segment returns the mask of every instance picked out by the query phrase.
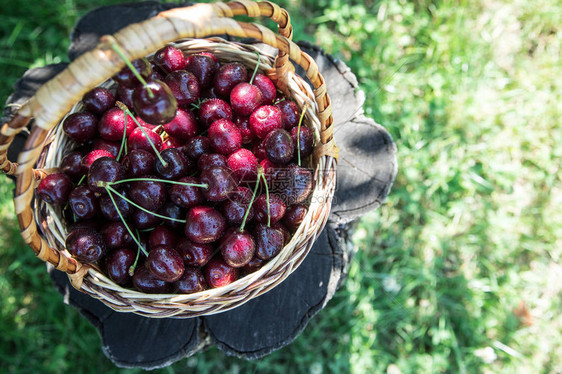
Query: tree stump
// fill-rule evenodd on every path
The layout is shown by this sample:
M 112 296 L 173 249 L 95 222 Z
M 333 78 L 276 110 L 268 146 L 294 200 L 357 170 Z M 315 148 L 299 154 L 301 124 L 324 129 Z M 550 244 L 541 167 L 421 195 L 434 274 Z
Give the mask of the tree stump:
M 226 353 L 248 359 L 260 358 L 292 342 L 303 330 L 311 319 L 325 307 L 345 278 L 346 270 L 353 253 L 351 238 L 354 221 L 380 205 L 388 194 L 396 174 L 396 148 L 390 136 L 383 127 L 363 115 L 364 93 L 358 89 L 357 80 L 346 64 L 326 54 L 319 48 L 307 43 L 298 44 L 315 59 L 326 82 L 332 103 L 335 129 L 334 136 L 341 153 L 337 169 L 337 188 L 329 221 L 301 266 L 282 283 L 271 291 L 233 310 L 214 315 L 188 319 L 153 319 L 129 313 L 115 312 L 100 302 L 74 289 L 70 284 L 66 275 L 48 266 L 54 284 L 64 297 L 64 301 L 74 307 L 98 329 L 102 340 L 102 349 L 106 356 L 118 366 L 123 367 L 151 369 L 166 366 L 191 355 L 213 344 Z M 101 35 L 112 33 L 133 22 L 137 22 L 178 5 L 145 2 L 98 8 L 80 19 L 73 32 L 69 55 L 73 59 L 94 47 Z M 4 116 L 9 117 L 17 106 L 31 96 L 39 86 L 65 68 L 67 64 L 59 64 L 30 70 L 16 83 L 14 93 L 8 100 L 9 106 Z M 20 134 L 10 149 L 10 159 L 15 160 L 25 140 L 25 134 Z

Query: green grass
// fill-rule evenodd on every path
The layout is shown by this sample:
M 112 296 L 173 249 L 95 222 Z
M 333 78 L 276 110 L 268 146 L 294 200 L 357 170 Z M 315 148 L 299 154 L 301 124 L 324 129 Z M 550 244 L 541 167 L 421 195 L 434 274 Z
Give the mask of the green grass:
M 358 250 L 345 285 L 293 344 L 259 361 L 249 362 L 229 357 L 214 348 L 158 372 L 205 372 L 337 373 L 346 372 L 557 373 L 562 371 L 562 266 L 562 212 L 562 151 L 561 106 L 562 4 L 555 0 L 515 1 L 397 1 L 282 1 L 292 11 L 296 39 L 310 39 L 349 63 L 367 94 L 366 112 L 389 130 L 398 146 L 399 174 L 386 204 L 362 220 L 354 237 Z M 0 209 L 3 226 L 0 236 L 0 364 L 7 372 L 141 372 L 116 369 L 100 350 L 98 333 L 54 292 L 42 264 L 21 241 L 13 212 L 10 183 L 3 176 L 0 185 Z M 0 63 L 4 76 L 0 97 L 7 98 L 13 83 L 27 68 L 64 60 L 70 31 L 77 18 L 93 6 L 87 1 L 45 1 L 33 8 L 18 0 L 4 4 L 0 22 Z M 531 319 L 521 318 L 521 305 L 529 311 Z

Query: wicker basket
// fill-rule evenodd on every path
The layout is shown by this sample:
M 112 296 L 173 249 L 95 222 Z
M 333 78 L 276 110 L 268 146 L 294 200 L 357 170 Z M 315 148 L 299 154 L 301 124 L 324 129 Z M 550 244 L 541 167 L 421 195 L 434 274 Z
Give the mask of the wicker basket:
M 331 106 L 324 81 L 314 60 L 291 41 L 292 29 L 288 13 L 273 3 L 265 2 L 236 1 L 228 3 L 203 4 L 166 11 L 149 20 L 128 26 L 112 36 L 104 36 L 97 48 L 79 57 L 61 73 L 41 87 L 31 99 L 21 107 L 9 123 L 3 125 L 0 136 L 0 167 L 6 174 L 16 175 L 15 208 L 23 237 L 39 258 L 54 265 L 57 269 L 66 272 L 75 288 L 101 301 L 116 311 L 129 312 L 156 318 L 170 317 L 183 318 L 214 314 L 234 308 L 272 289 L 292 273 L 304 259 L 327 220 L 334 191 L 337 150 L 333 140 Z M 316 132 L 315 148 L 310 167 L 314 169 L 314 188 L 307 216 L 283 250 L 259 270 L 226 286 L 191 294 L 146 294 L 117 285 L 93 265 L 79 263 L 64 247 L 67 228 L 60 209 L 34 199 L 34 191 L 40 179 L 56 170 L 63 156 L 73 145 L 62 131 L 62 120 L 70 113 L 81 110 L 80 100 L 86 92 L 97 86 L 112 85 L 110 78 L 124 66 L 124 61 L 111 49 L 111 44 L 117 42 L 130 60 L 147 56 L 167 44 L 173 44 L 188 54 L 210 51 L 222 61 L 238 61 L 252 68 L 257 62 L 256 47 L 251 44 L 241 44 L 217 38 L 201 39 L 209 36 L 222 34 L 260 40 L 279 51 L 277 57 L 261 53 L 259 70 L 271 78 L 279 90 L 296 102 L 301 109 L 307 105 L 306 121 Z M 34 119 L 32 130 L 16 164 L 7 160 L 7 150 L 16 135 L 30 123 Z M 258 24 L 238 22 L 230 18 L 237 15 L 268 16 L 279 25 L 277 34 Z M 291 60 L 302 67 L 313 87 L 295 74 Z

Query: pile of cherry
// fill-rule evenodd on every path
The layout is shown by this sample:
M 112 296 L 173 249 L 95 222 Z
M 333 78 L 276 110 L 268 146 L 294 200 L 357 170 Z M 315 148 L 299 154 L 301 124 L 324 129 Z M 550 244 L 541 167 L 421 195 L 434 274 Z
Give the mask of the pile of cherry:
M 307 202 L 313 183 L 311 170 L 304 167 L 313 149 L 313 130 L 301 123 L 303 118 L 294 102 L 279 95 L 271 79 L 236 62 L 220 63 L 212 53 L 204 53 L 187 56 L 174 46 L 166 46 L 154 54 L 150 61 L 145 58 L 127 62 L 127 66 L 113 77 L 115 90 L 98 87 L 85 94 L 82 101 L 85 110 L 68 115 L 62 124 L 65 133 L 76 146 L 61 159 L 60 172 L 46 176 L 35 191 L 38 198 L 52 205 L 60 206 L 65 220 L 69 223 L 66 249 L 81 262 L 95 265 L 117 284 L 147 293 L 190 293 L 226 285 L 258 269 L 282 250 L 307 214 Z

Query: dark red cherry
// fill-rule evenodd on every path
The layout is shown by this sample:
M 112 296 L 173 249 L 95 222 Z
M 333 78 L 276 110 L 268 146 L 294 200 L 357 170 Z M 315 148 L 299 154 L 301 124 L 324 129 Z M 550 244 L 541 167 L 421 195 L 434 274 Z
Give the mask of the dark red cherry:
M 228 224 L 238 226 L 242 223 L 252 197 L 252 192 L 248 187 L 239 186 L 237 191 L 234 191 L 227 200 L 222 203 L 221 207 L 221 211 Z M 254 213 L 253 203 L 249 208 L 247 222 L 249 222 L 253 219 Z
M 165 77 L 164 81 L 168 86 L 176 99 L 178 106 L 186 107 L 193 103 L 197 102 L 200 95 L 200 89 L 198 79 L 191 73 L 184 70 L 178 70 L 180 71 L 175 71 L 169 74 Z
M 177 244 L 175 248 L 182 258 L 186 266 L 190 266 L 201 267 L 205 265 L 211 258 L 214 251 L 212 245 L 208 244 L 201 244 L 193 242 L 186 238 L 182 238 Z
M 250 150 L 242 148 L 229 155 L 227 161 L 228 168 L 232 171 L 234 175 L 239 181 L 254 182 L 256 179 L 258 162 L 254 154 Z
M 99 199 L 99 204 L 102 215 L 107 219 L 111 221 L 117 221 L 121 220 L 121 217 L 125 218 L 132 214 L 133 210 L 133 206 L 121 196 L 128 197 L 128 191 L 123 188 L 116 188 L 118 194 L 112 192 L 110 197 L 109 194 L 102 195 Z M 114 200 L 116 205 L 120 212 L 118 212 L 113 202 Z M 113 196 L 113 201 L 111 198 Z
M 169 194 L 170 200 L 180 207 L 189 208 L 200 204 L 204 201 L 203 194 L 203 189 L 199 187 L 189 186 L 176 184 L 172 184 L 169 190 Z M 180 182 L 191 183 L 196 184 L 200 183 L 198 179 L 193 177 L 184 177 L 178 180 Z
M 132 282 L 132 277 L 129 272 L 129 269 L 134 265 L 136 257 L 136 251 L 129 248 L 119 248 L 109 253 L 106 260 L 106 271 L 109 278 L 119 285 L 124 286 L 128 285 Z
M 257 197 L 254 203 L 255 213 L 254 218 L 256 222 L 268 224 L 268 211 L 270 218 L 270 223 L 273 224 L 281 220 L 285 214 L 286 210 L 286 205 L 283 201 L 278 195 L 270 193 L 269 196 L 269 211 L 268 206 L 267 195 L 263 194 Z
M 211 56 L 200 54 L 192 55 L 187 58 L 186 70 L 192 73 L 197 79 L 201 87 L 208 87 L 212 84 L 213 78 L 217 68 L 217 65 L 215 61 Z
M 144 265 L 150 273 L 156 278 L 168 282 L 174 282 L 181 278 L 185 269 L 185 267 L 182 259 L 179 255 L 173 248 L 166 246 L 158 246 L 150 251 Z
M 295 149 L 294 155 L 297 156 L 297 143 L 300 150 L 300 156 L 302 160 L 312 154 L 313 150 L 314 136 L 312 129 L 308 127 L 300 126 L 300 133 L 298 126 L 292 128 L 290 133 Z M 298 131 L 300 134 L 299 138 L 297 138 Z
M 264 265 L 266 261 L 259 258 L 260 257 L 254 256 L 250 261 L 248 264 L 241 268 L 241 273 L 244 275 L 250 274 L 258 270 Z
M 217 98 L 213 98 L 205 101 L 200 105 L 199 112 L 199 117 L 202 124 L 208 127 L 214 122 L 220 119 L 225 119 L 232 120 L 232 110 L 229 104 L 225 101 L 221 99 Z
M 173 284 L 177 292 L 181 294 L 187 294 L 199 292 L 207 289 L 208 287 L 203 273 L 201 269 L 192 267 L 186 267 L 182 277 Z
M 281 251 L 284 246 L 284 236 L 282 231 L 271 227 L 269 227 L 265 224 L 261 223 L 255 226 L 254 232 L 254 236 L 256 244 L 256 256 L 263 260 L 267 260 L 277 255 Z
M 100 227 L 100 223 L 99 220 L 87 220 L 85 221 L 78 221 L 69 225 L 67 230 L 69 233 L 77 229 L 82 228 L 98 231 Z
M 103 150 L 108 151 L 115 159 L 118 155 L 121 147 L 121 141 L 117 142 L 118 141 L 111 141 L 101 138 L 95 138 L 92 144 L 92 150 Z
M 220 96 L 224 97 L 228 97 L 233 88 L 239 83 L 249 81 L 248 72 L 245 66 L 238 62 L 232 62 L 224 64 L 220 67 L 214 78 L 214 88 L 216 93 Z
M 257 109 L 251 114 L 250 119 L 250 126 L 253 131 L 259 139 L 263 139 L 272 131 L 276 129 L 280 129 L 283 127 L 281 115 L 281 111 L 277 107 L 269 105 L 263 105 Z
M 154 172 L 155 158 L 154 153 L 143 149 L 133 149 L 123 158 L 122 163 L 126 170 L 126 174 L 128 178 L 140 177 L 144 175 L 152 174 Z
M 130 217 L 131 221 L 136 228 L 143 230 L 151 229 L 157 226 L 162 222 L 161 218 L 154 215 L 143 210 L 135 209 Z
M 222 241 L 219 248 L 225 262 L 230 266 L 237 268 L 241 267 L 249 263 L 255 252 L 255 243 L 252 235 L 245 231 L 235 231 Z
M 104 225 L 100 232 L 105 243 L 108 248 L 113 249 L 124 247 L 130 247 L 134 245 L 134 241 L 126 227 L 123 222 L 117 221 Z
M 68 137 L 78 143 L 83 143 L 93 138 L 97 135 L 98 118 L 93 114 L 88 112 L 81 112 L 79 113 L 73 113 L 66 117 L 63 123 L 63 130 Z
M 225 286 L 237 280 L 239 271 L 237 268 L 234 268 L 225 263 L 221 256 L 216 256 L 208 262 L 204 270 L 207 283 L 210 287 L 215 288 Z
M 215 151 L 221 154 L 228 155 L 240 149 L 242 145 L 242 137 L 239 129 L 230 120 L 222 119 L 212 123 L 208 131 L 208 136 Z
M 253 142 L 256 137 L 251 128 L 249 122 L 249 117 L 243 116 L 234 116 L 234 117 L 233 121 L 240 131 L 242 136 L 242 144 L 248 144 Z
M 268 134 L 264 140 L 264 147 L 267 158 L 275 164 L 284 165 L 290 162 L 293 157 L 295 150 L 295 146 L 289 133 L 283 129 L 275 129 Z
M 245 82 L 237 84 L 230 93 L 230 101 L 233 112 L 242 116 L 248 116 L 263 103 L 263 98 L 260 89 L 255 85 Z
M 266 154 L 263 141 L 257 140 L 254 144 L 252 148 L 252 151 L 256 157 L 260 162 L 265 159 L 267 158 Z
M 260 162 L 260 166 L 262 167 L 264 175 L 269 187 L 272 188 L 272 184 L 274 180 L 279 177 L 279 178 L 283 178 L 283 175 L 286 175 L 286 168 L 280 166 L 273 163 L 269 159 L 265 159 Z M 278 192 L 277 190 L 273 192 Z
M 125 104 L 128 108 L 132 109 L 133 107 L 133 101 L 132 96 L 134 91 L 136 87 L 130 88 L 120 85 L 118 85 L 116 91 L 116 100 Z
M 172 287 L 171 283 L 160 280 L 155 277 L 147 270 L 145 266 L 140 267 L 136 268 L 133 277 L 133 284 L 136 289 L 141 292 L 151 294 L 164 294 L 172 292 Z
M 308 209 L 305 205 L 301 204 L 295 204 L 288 207 L 282 221 L 286 227 L 290 229 L 291 231 L 295 231 L 300 225 L 303 221 L 308 211 Z
M 183 230 L 185 224 L 177 220 L 184 220 L 186 216 L 186 211 L 182 208 L 171 202 L 166 202 L 164 206 L 159 209 L 158 214 L 167 217 L 174 219 L 175 220 L 167 219 L 162 218 L 162 220 L 166 226 L 171 228 L 175 230 Z
M 155 130 L 159 125 L 151 124 L 145 121 L 139 116 L 138 115 L 134 118 L 138 121 L 139 125 L 145 129 Z
M 115 96 L 106 88 L 101 87 L 97 87 L 87 92 L 83 97 L 82 101 L 86 109 L 87 110 L 100 117 L 105 112 L 115 105 Z
M 195 206 L 190 209 L 187 214 L 185 229 L 185 234 L 191 241 L 202 244 L 211 243 L 219 239 L 223 234 L 225 227 L 225 221 L 221 214 L 216 210 L 208 206 Z
M 128 66 L 124 66 L 118 73 L 113 76 L 113 79 L 120 85 L 124 87 L 133 88 L 137 87 L 141 84 L 135 75 Z M 132 65 L 134 66 L 138 73 L 146 79 L 150 76 L 152 70 L 151 65 L 146 58 L 141 58 L 131 61 Z
M 155 132 L 147 128 L 140 129 L 142 128 L 136 127 L 132 132 L 129 137 L 127 141 L 128 150 L 141 149 L 154 153 L 153 147 L 150 143 L 150 140 L 159 152 L 161 148 L 162 144 L 162 140 L 160 136 Z
M 258 73 L 254 78 L 253 84 L 258 87 L 262 94 L 262 100 L 263 98 L 262 105 L 272 105 L 277 95 L 276 88 L 272 81 L 266 76 L 262 74 Z
M 209 188 L 203 188 L 202 191 L 206 199 L 213 202 L 218 202 L 226 200 L 228 197 L 237 187 L 236 183 L 227 169 L 220 167 L 213 167 L 203 170 L 200 177 L 201 184 L 207 184 Z
M 80 220 L 86 220 L 94 218 L 99 212 L 99 207 L 98 200 L 94 192 L 84 185 L 81 185 L 72 190 L 68 198 L 68 202 L 71 209 L 75 216 Z
M 146 86 L 138 86 L 133 93 L 133 101 L 135 112 L 145 121 L 151 124 L 158 125 L 164 124 L 173 120 L 176 114 L 177 106 L 177 102 L 171 90 L 164 82 L 157 80 L 148 80 Z M 152 93 L 152 95 L 149 94 L 149 88 Z
M 170 148 L 178 148 L 178 149 L 183 145 L 183 141 L 180 140 L 176 138 L 170 136 L 162 143 L 161 150 L 162 150 Z
M 162 225 L 157 227 L 149 233 L 148 240 L 148 249 L 151 250 L 159 246 L 166 246 L 174 248 L 179 239 L 178 235 L 174 231 L 169 228 Z
M 37 188 L 36 191 L 38 198 L 52 205 L 61 205 L 66 203 L 69 195 L 73 187 L 73 184 L 70 178 L 64 173 L 55 173 L 49 175 L 42 179 Z
M 102 157 L 95 160 L 90 167 L 87 178 L 90 189 L 95 192 L 101 193 L 105 192 L 105 185 L 121 180 L 125 177 L 125 170 L 123 166 L 113 158 L 107 157 Z
M 227 168 L 227 159 L 224 155 L 216 153 L 207 153 L 200 156 L 198 161 L 197 166 L 200 171 L 204 171 L 205 170 L 212 167 L 220 167 Z
M 292 237 L 291 233 L 282 223 L 282 221 L 280 221 L 276 223 L 271 225 L 274 229 L 280 230 L 283 234 L 284 240 L 284 245 L 287 245 L 290 241 Z
M 75 257 L 79 260 L 88 263 L 92 263 L 98 261 L 105 253 L 106 247 L 100 234 L 93 230 L 84 228 L 82 229 L 75 229 L 66 237 L 66 249 Z
M 154 54 L 153 59 L 153 63 L 166 73 L 168 73 L 180 70 L 184 70 L 186 67 L 186 59 L 182 51 L 174 46 L 169 45 L 160 49 Z
M 121 141 L 123 137 L 123 132 L 126 131 L 126 136 L 129 136 L 136 126 L 135 122 L 131 116 L 127 116 L 127 120 L 125 123 L 125 113 L 120 109 L 116 107 L 112 107 L 102 116 L 98 123 L 98 131 L 101 138 L 112 141 Z
M 195 136 L 198 132 L 197 120 L 196 120 L 195 116 L 191 111 L 180 108 L 177 109 L 176 115 L 172 121 L 168 123 L 163 125 L 164 131 L 173 137 L 183 140 L 188 140 Z
M 313 181 L 312 170 L 292 164 L 285 169 L 284 177 L 278 176 L 273 182 L 272 191 L 278 193 L 283 199 L 287 205 L 289 205 L 303 202 L 308 197 L 312 191 L 313 185 Z
M 163 206 L 166 201 L 166 195 L 167 193 L 165 183 L 154 180 L 138 180 L 130 183 L 129 193 L 129 197 L 133 202 L 150 211 L 155 212 L 161 207 Z M 150 176 L 146 176 L 143 178 L 151 179 L 155 177 Z
M 94 161 L 95 161 L 100 158 L 104 157 L 115 158 L 111 152 L 104 150 L 93 150 L 84 156 L 81 161 L 81 165 L 83 172 L 87 172 L 90 168 Z
M 220 66 L 220 63 L 218 59 L 214 54 L 210 52 L 205 51 L 198 54 L 210 57 L 216 65 L 216 69 L 217 71 Z
M 204 154 L 213 152 L 210 141 L 207 137 L 203 136 L 195 136 L 187 141 L 185 145 L 180 148 L 184 153 L 188 157 L 193 160 L 196 161 Z
M 294 127 L 297 126 L 300 118 L 299 110 L 297 106 L 293 101 L 287 100 L 283 100 L 276 104 L 275 106 L 280 109 L 282 118 L 282 123 L 284 128 L 288 131 Z
M 63 173 L 67 175 L 74 180 L 78 180 L 84 173 L 81 163 L 83 157 L 82 153 L 74 151 L 69 153 L 65 156 L 63 158 L 61 162 L 60 169 Z
M 156 159 L 155 169 L 158 175 L 165 179 L 174 180 L 185 176 L 191 167 L 191 162 L 185 157 L 181 151 L 176 148 L 168 148 L 161 151 L 160 156 L 164 160 L 165 164 L 162 163 L 160 158 Z

